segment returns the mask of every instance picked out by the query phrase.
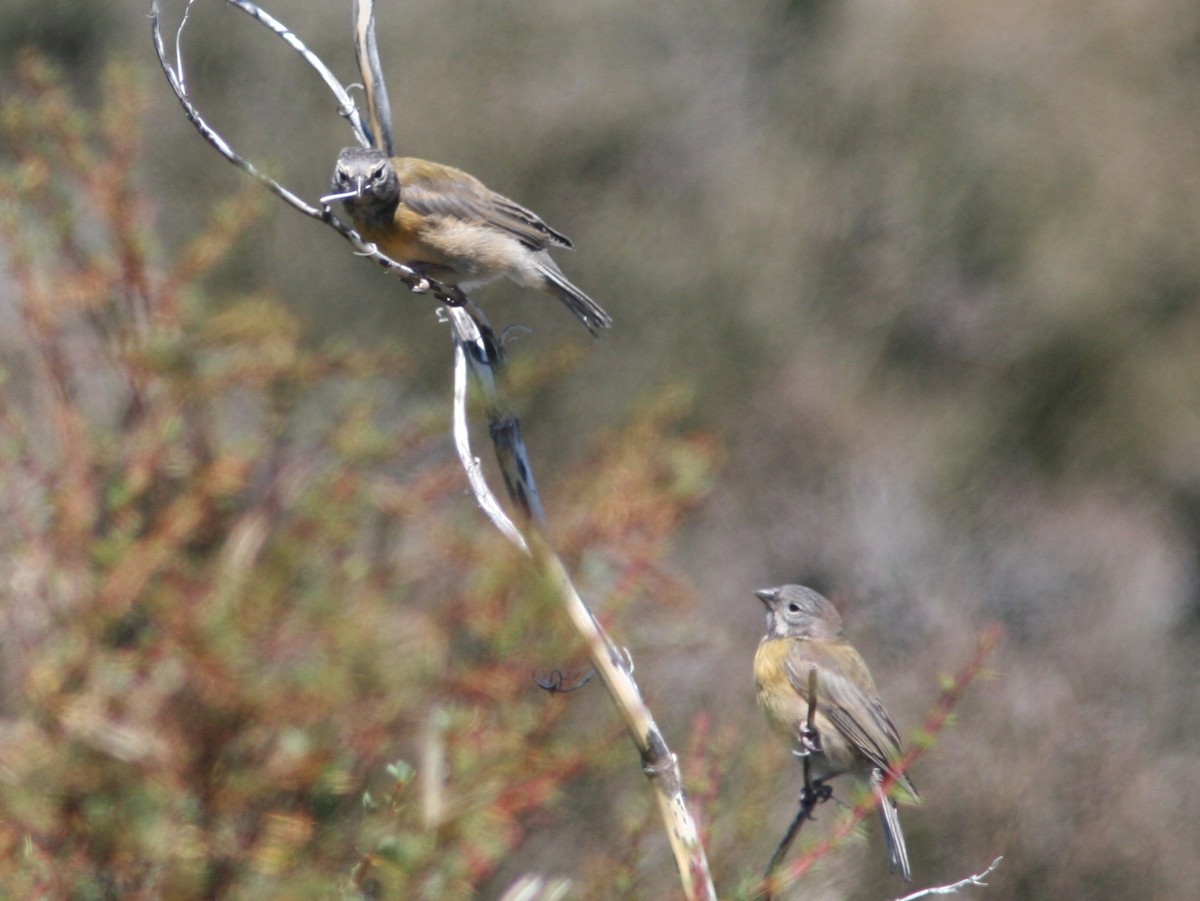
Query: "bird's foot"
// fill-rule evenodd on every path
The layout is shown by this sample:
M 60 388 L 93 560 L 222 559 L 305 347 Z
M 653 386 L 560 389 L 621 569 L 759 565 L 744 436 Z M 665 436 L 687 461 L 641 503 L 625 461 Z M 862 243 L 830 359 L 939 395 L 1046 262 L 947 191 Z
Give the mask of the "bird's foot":
M 416 276 L 416 280 L 408 283 L 411 290 L 415 293 L 427 293 L 434 290 L 436 298 L 449 306 L 463 306 L 468 302 L 468 298 L 459 286 L 442 281 L 440 277 L 448 270 L 435 264 L 416 261 L 405 262 L 406 267 Z
M 832 797 L 833 792 L 832 787 L 823 780 L 819 779 L 813 781 L 811 785 L 804 785 L 799 803 L 811 809 Z

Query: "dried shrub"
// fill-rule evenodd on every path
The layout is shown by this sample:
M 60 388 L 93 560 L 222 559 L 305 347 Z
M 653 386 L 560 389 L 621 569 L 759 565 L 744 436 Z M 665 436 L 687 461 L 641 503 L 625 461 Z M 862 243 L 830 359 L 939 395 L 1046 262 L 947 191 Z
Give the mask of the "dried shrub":
M 187 249 L 165 264 L 136 172 L 142 90 L 127 68 L 113 67 L 100 110 L 79 109 L 43 60 L 28 55 L 20 66 L 21 90 L 0 109 L 5 168 L 0 187 L 0 228 L 18 316 L 3 346 L 0 477 L 4 508 L 0 736 L 0 885 L 9 897 L 470 897 L 538 824 L 546 825 L 583 771 L 603 765 L 614 743 L 583 740 L 563 723 L 572 701 L 540 691 L 530 672 L 577 663 L 579 648 L 531 573 L 472 506 L 448 440 L 448 409 L 404 387 L 409 361 L 386 346 L 312 345 L 286 300 L 269 295 L 213 298 L 203 282 L 255 220 L 256 198 L 226 200 Z M 707 490 L 717 453 L 711 441 L 677 435 L 681 404 L 663 399 L 603 442 L 554 503 L 566 512 L 565 552 L 588 562 L 593 591 L 626 601 L 675 582 L 660 560 L 683 511 Z

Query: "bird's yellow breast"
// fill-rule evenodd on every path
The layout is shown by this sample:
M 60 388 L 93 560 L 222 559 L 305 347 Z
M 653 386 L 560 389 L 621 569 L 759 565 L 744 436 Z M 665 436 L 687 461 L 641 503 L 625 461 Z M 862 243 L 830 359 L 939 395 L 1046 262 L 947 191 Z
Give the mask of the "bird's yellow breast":
M 793 687 L 787 672 L 786 663 L 795 639 L 768 639 L 761 640 L 755 656 L 754 669 L 758 699 L 773 729 L 789 741 L 795 740 L 798 726 L 807 718 L 807 699 Z
M 421 262 L 440 264 L 444 262 L 434 248 L 430 247 L 423 237 L 422 233 L 424 217 L 399 203 L 392 221 L 383 227 L 364 225 L 359 231 L 365 240 L 376 244 L 383 253 L 395 260 L 406 263 Z

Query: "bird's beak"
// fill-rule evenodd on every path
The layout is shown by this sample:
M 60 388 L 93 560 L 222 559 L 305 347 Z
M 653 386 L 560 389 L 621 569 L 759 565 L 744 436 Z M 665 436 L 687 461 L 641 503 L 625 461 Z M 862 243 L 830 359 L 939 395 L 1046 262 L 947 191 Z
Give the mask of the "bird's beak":
M 328 194 L 320 198 L 321 203 L 327 205 L 340 200 L 355 199 L 362 196 L 365 181 L 363 176 L 357 176 L 355 179 L 355 186 L 353 190 L 344 192 Z
M 764 604 L 769 605 L 777 599 L 779 594 L 779 588 L 772 588 L 755 591 L 755 594 Z

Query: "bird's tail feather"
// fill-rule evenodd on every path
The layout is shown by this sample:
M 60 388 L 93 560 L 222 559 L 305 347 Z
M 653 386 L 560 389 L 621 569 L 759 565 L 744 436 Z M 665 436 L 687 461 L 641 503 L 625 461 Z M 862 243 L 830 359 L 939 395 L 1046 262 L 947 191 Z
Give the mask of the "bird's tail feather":
M 598 336 L 602 330 L 611 327 L 612 319 L 595 301 L 575 286 L 553 265 L 539 265 L 539 269 L 553 293 L 576 315 L 593 336 Z
M 911 871 L 907 848 L 900 822 L 898 809 L 896 803 L 884 793 L 882 787 L 883 775 L 880 770 L 874 769 L 871 779 L 871 788 L 877 802 L 890 865 L 893 870 L 898 870 L 906 881 L 911 881 Z

